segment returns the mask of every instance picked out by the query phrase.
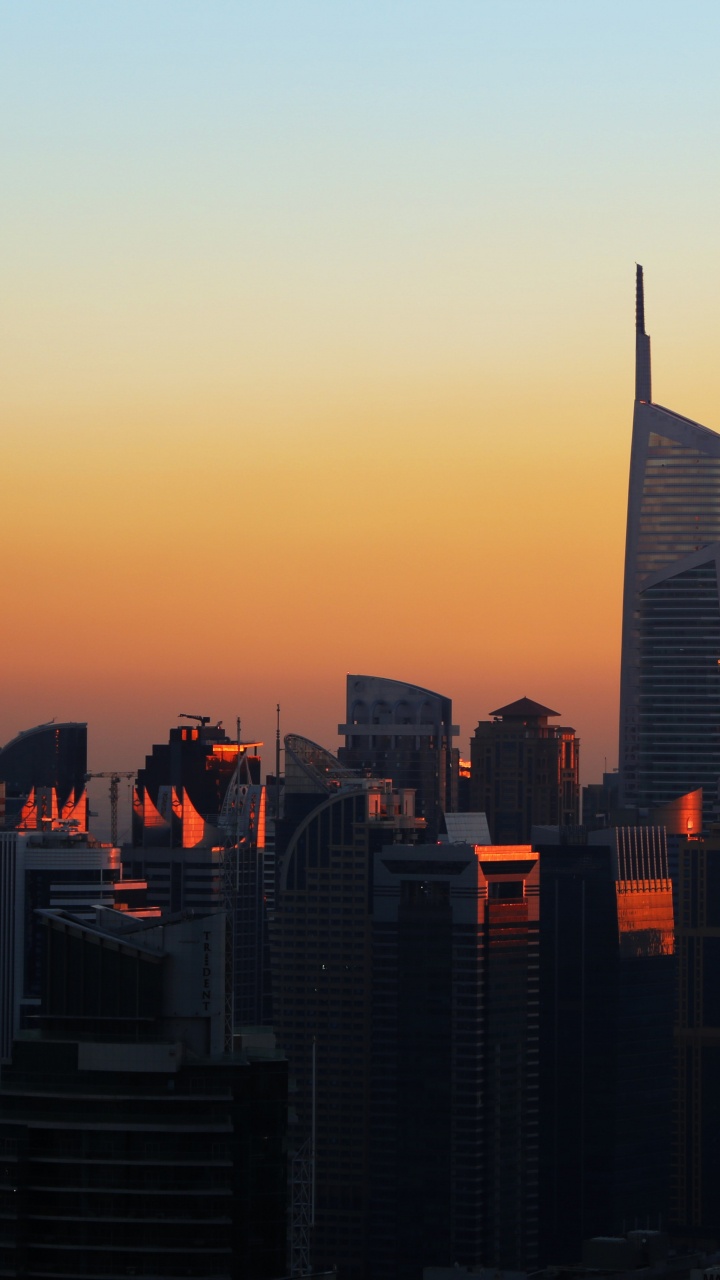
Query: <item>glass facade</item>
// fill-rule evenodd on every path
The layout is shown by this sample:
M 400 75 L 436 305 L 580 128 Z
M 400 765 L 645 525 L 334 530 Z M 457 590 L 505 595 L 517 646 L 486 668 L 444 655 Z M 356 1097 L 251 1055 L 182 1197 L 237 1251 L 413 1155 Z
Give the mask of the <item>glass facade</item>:
M 678 993 L 675 1034 L 675 1134 L 672 1220 L 676 1230 L 686 1235 L 717 1236 L 720 1198 L 720 1163 L 717 1156 L 720 1131 L 720 934 L 720 841 L 717 830 L 708 839 L 687 842 L 680 854 L 677 932 L 678 962 Z
M 673 902 L 664 827 L 627 827 L 591 833 L 591 844 L 540 846 L 541 892 L 540 943 L 540 1190 L 541 1262 L 572 1266 L 581 1254 L 583 1239 L 624 1233 L 634 1223 L 667 1224 L 671 1151 L 672 1072 L 675 959 L 673 952 Z
M 707 751 L 706 722 L 711 712 L 698 709 L 697 694 L 706 677 L 679 656 L 694 649 L 700 644 L 706 655 L 715 643 L 717 583 L 714 604 L 706 592 L 699 613 L 683 613 L 681 599 L 684 591 L 704 593 L 698 585 L 687 582 L 674 588 L 664 587 L 649 598 L 650 582 L 665 570 L 687 568 L 681 562 L 720 541 L 720 435 L 699 424 L 650 401 L 649 339 L 645 333 L 642 271 L 638 272 L 638 363 L 629 487 L 623 616 L 619 761 L 621 802 L 630 806 L 670 800 L 699 784 L 698 767 L 706 778 L 714 770 L 713 793 L 717 790 L 717 769 Z M 659 731 L 663 746 L 655 754 L 648 734 Z M 665 637 L 653 644 L 651 632 L 658 625 Z M 690 692 L 690 701 L 682 705 L 684 692 Z M 680 680 L 673 694 L 669 681 Z M 677 603 L 668 604 L 671 589 Z M 711 629 L 700 637 L 706 623 Z
M 375 1280 L 414 1280 L 424 1267 L 444 1265 L 449 1258 L 462 1268 L 486 1265 L 518 1269 L 535 1268 L 538 1260 L 538 1178 L 539 862 L 531 845 L 492 846 L 455 843 L 420 846 L 412 851 L 387 846 L 375 857 L 373 881 L 372 992 L 372 1053 L 370 1087 L 370 1273 Z
M 367 1222 L 371 1000 L 371 922 L 373 853 L 389 840 L 413 843 L 425 823 L 403 812 L 403 796 L 372 780 L 351 782 L 338 791 L 333 784 L 340 768 L 334 757 L 293 734 L 286 738 L 287 759 L 293 764 L 292 781 L 298 779 L 294 768 L 302 760 L 309 769 L 305 780 L 321 789 L 314 795 L 301 791 L 302 799 L 315 803 L 315 808 L 298 822 L 281 853 L 275 914 L 270 926 L 273 978 L 274 1023 L 280 1047 L 287 1053 L 294 1084 L 292 1150 L 298 1154 L 314 1130 L 315 1162 L 315 1222 L 312 1258 L 317 1269 L 331 1269 L 336 1263 L 345 1280 L 359 1280 L 367 1274 L 368 1226 Z M 291 807 L 296 795 L 286 795 L 286 816 Z
M 338 732 L 345 735 L 345 745 L 338 753 L 341 763 L 347 767 L 371 773 L 374 777 L 391 778 L 396 787 L 414 789 L 416 796 L 416 812 L 427 821 L 430 838 L 436 838 L 442 827 L 442 814 L 457 809 L 457 769 L 453 762 L 452 739 L 460 731 L 452 723 L 452 703 L 450 699 L 427 689 L 387 678 L 350 674 L 347 678 L 346 722 L 338 726 Z
M 20 733 L 0 751 L 0 782 L 5 784 L 6 798 L 5 829 L 48 829 L 66 823 L 79 831 L 87 831 L 88 806 L 85 785 L 87 770 L 87 727 L 85 723 L 69 722 L 44 724 Z
M 637 795 L 639 804 L 651 808 L 674 799 L 679 794 L 703 786 L 705 819 L 716 816 L 720 762 L 720 605 L 716 556 L 694 565 L 695 555 L 677 573 L 669 569 L 656 581 L 657 575 L 639 596 L 638 750 Z
M 701 445 L 689 446 L 655 431 L 649 432 L 639 524 L 639 534 L 635 561 L 636 589 L 640 590 L 645 577 L 710 543 L 720 540 L 720 438 L 702 428 L 695 429 L 706 434 L 718 452 L 716 456 L 709 455 Z

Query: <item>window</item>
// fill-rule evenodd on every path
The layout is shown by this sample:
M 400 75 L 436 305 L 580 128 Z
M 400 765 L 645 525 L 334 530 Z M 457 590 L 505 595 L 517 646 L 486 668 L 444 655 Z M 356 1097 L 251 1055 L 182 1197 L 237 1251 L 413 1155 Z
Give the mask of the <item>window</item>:
M 488 896 L 490 900 L 499 901 L 510 901 L 523 899 L 524 895 L 524 883 L 521 879 L 511 881 L 490 881 L 488 887 Z

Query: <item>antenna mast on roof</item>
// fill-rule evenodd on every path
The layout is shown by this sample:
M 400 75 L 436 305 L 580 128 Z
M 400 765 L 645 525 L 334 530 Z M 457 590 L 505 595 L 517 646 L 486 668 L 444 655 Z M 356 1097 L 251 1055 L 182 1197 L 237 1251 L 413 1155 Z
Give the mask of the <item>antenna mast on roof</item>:
M 636 264 L 636 357 L 635 400 L 651 404 L 652 399 L 651 388 L 651 367 L 650 338 L 645 331 L 644 285 L 643 268 L 640 264 Z
M 280 758 L 281 748 L 280 725 L 280 704 L 278 703 L 276 707 L 277 720 L 276 725 L 275 775 L 275 790 L 276 794 L 275 811 L 275 818 L 276 824 L 280 816 Z M 276 827 L 275 842 L 275 847 L 277 850 L 277 829 Z

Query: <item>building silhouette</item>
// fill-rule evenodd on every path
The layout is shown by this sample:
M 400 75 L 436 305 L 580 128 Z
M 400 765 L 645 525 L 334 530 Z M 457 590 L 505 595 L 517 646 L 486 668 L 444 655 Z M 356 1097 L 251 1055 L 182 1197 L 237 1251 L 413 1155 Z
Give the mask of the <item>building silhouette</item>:
M 416 1280 L 427 1266 L 492 1266 L 523 1271 L 536 1268 L 538 1257 L 538 999 L 539 859 L 531 846 L 486 846 L 452 843 L 384 847 L 374 856 L 372 1070 L 370 1089 L 371 1157 L 370 1273 L 375 1280 Z
M 621 1235 L 628 1227 L 667 1227 L 669 1221 L 673 1076 L 672 1039 L 675 975 L 673 898 L 664 827 L 626 827 L 590 832 L 589 843 L 558 842 L 562 832 L 535 830 L 536 846 L 540 853 L 540 1181 L 541 1263 L 576 1264 L 585 1238 Z
M 58 723 L 50 722 L 21 732 L 0 750 L 0 791 L 4 790 L 4 828 L 23 830 L 48 829 L 61 822 L 76 831 L 87 832 L 88 804 L 86 790 L 87 760 L 87 724 L 75 722 Z
M 717 644 L 720 613 L 718 601 L 717 545 L 720 541 L 720 435 L 687 418 L 652 402 L 650 340 L 645 331 L 643 270 L 638 265 L 636 288 L 636 379 L 628 505 L 623 610 L 619 768 L 622 805 L 648 806 L 704 784 L 706 821 L 718 814 L 717 779 L 720 773 L 720 669 Z
M 601 783 L 591 783 L 582 787 L 582 824 L 588 830 L 600 829 L 614 825 L 619 806 L 619 780 L 617 771 L 603 773 Z
M 210 725 L 205 717 L 197 717 L 199 725 L 171 727 L 168 743 L 154 745 L 137 775 L 133 800 L 133 844 L 122 847 L 125 874 L 146 879 L 150 900 L 165 912 L 227 910 L 230 918 L 236 1027 L 255 1025 L 267 1020 L 269 1002 L 264 895 L 265 789 L 261 782 L 260 743 L 240 743 L 231 739 L 219 725 Z
M 341 1276 L 358 1277 L 366 1275 L 368 1242 L 368 1167 L 372 956 L 372 877 L 374 853 L 390 842 L 399 849 L 415 841 L 426 825 L 414 816 L 414 796 L 411 790 L 395 790 L 390 782 L 361 777 L 344 767 L 329 751 L 297 735 L 285 737 L 285 815 L 278 829 L 278 889 L 271 929 L 274 1023 L 280 1047 L 287 1053 L 292 1083 L 293 1120 L 290 1135 L 294 1156 L 314 1160 L 315 1209 L 311 1260 L 318 1270 L 337 1265 Z
M 93 918 L 96 904 L 115 906 L 139 918 L 159 917 L 159 909 L 147 905 L 147 884 L 141 880 L 123 878 L 119 849 L 99 842 L 87 833 L 69 832 L 56 826 L 56 830 L 0 831 L 0 1063 L 9 1061 L 13 1037 L 21 1027 L 29 1026 L 38 1012 L 42 994 L 47 934 L 38 916 L 39 910 L 64 907 L 83 919 Z
M 457 780 L 458 754 L 453 752 L 452 740 L 460 731 L 452 722 L 452 703 L 450 699 L 419 686 L 377 676 L 347 675 L 346 722 L 337 727 L 346 740 L 338 755 L 342 764 L 377 778 L 390 778 L 397 788 L 411 788 L 415 791 L 417 815 L 425 819 L 430 838 L 439 833 L 442 813 L 457 809 Z
M 700 839 L 687 841 L 679 854 L 679 883 L 677 919 L 678 991 L 675 1035 L 676 1087 L 674 1104 L 675 1138 L 672 1217 L 676 1230 L 692 1237 L 720 1237 L 720 1164 L 717 1157 L 720 1128 L 720 828 L 716 828 Z
M 579 742 L 573 728 L 548 725 L 548 718 L 561 714 L 528 698 L 524 697 L 490 713 L 493 721 L 480 721 L 471 742 L 471 793 L 473 810 L 486 813 L 494 844 L 529 843 L 533 826 L 538 824 L 571 826 L 579 823 Z
M 0 1194 L 3 1205 L 0 1268 L 8 1276 L 92 1276 L 236 1277 L 240 1280 L 270 1280 L 285 1273 L 287 1064 L 270 1043 L 243 1044 L 235 1054 L 224 1053 L 225 915 L 219 914 L 144 923 L 100 907 L 91 922 L 59 910 L 44 913 L 49 953 L 42 1011 L 36 1032 L 16 1038 L 11 1064 L 3 1069 L 0 1091 Z

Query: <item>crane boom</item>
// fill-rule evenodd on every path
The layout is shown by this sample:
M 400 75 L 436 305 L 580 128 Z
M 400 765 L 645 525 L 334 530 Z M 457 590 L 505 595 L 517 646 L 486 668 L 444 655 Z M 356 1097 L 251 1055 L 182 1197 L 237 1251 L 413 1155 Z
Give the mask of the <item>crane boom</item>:
M 110 801 L 111 835 L 111 843 L 116 847 L 118 832 L 118 805 L 119 785 L 122 778 L 130 779 L 136 777 L 136 771 L 103 771 L 97 772 L 85 773 L 85 780 L 96 778 L 110 778 L 110 783 L 109 787 Z

